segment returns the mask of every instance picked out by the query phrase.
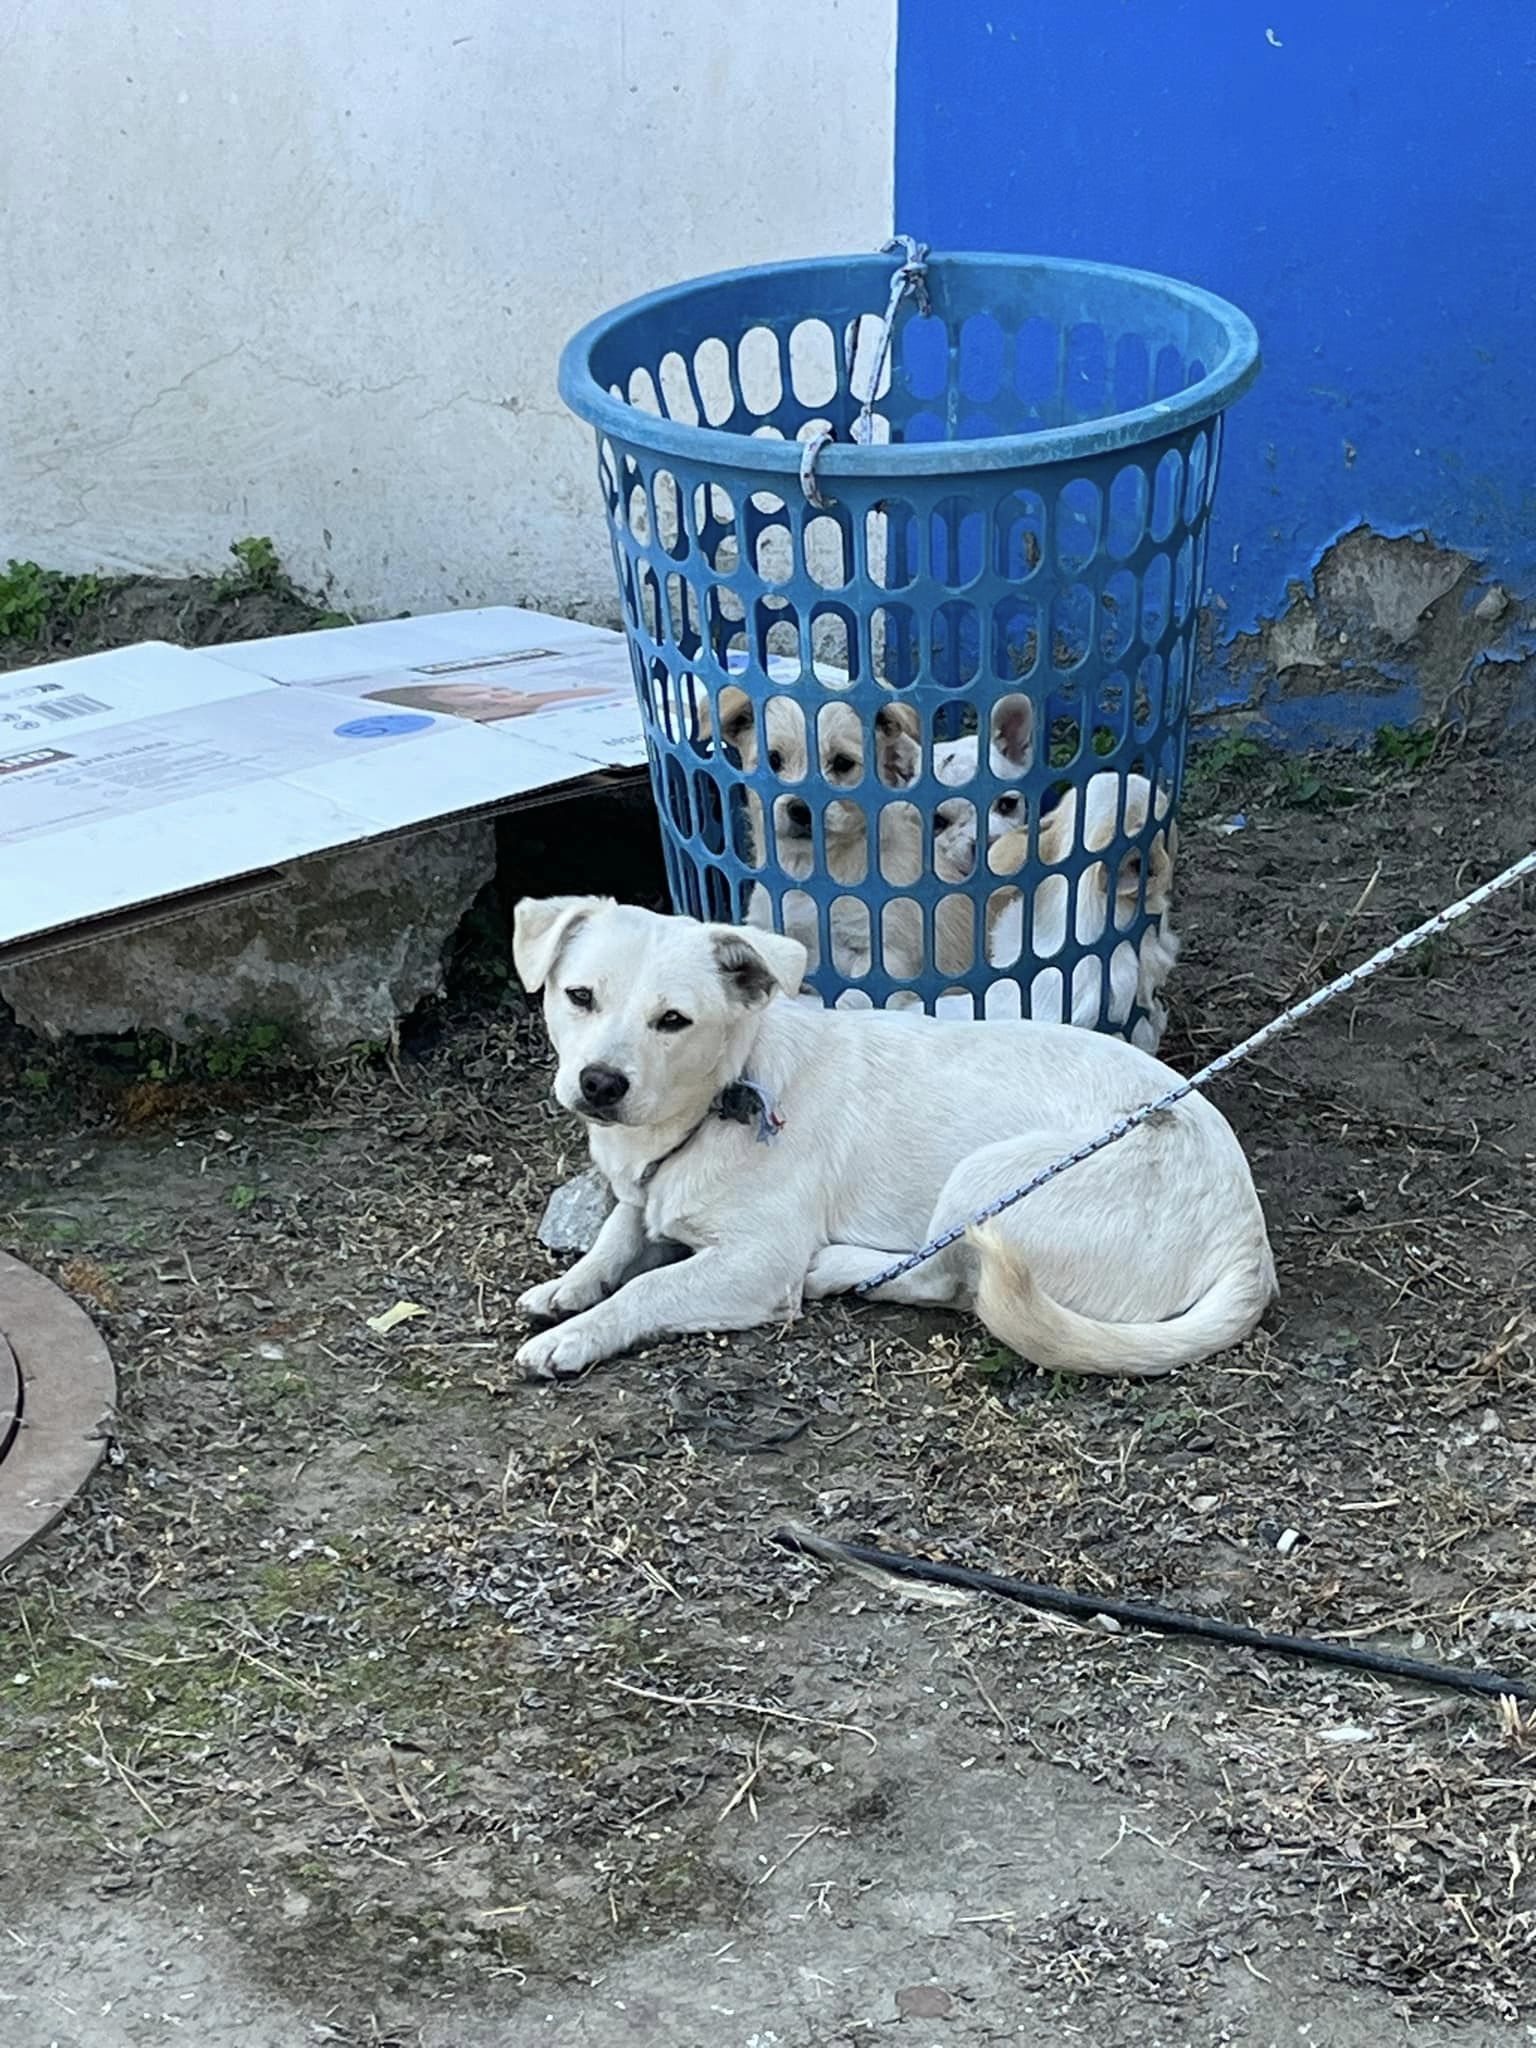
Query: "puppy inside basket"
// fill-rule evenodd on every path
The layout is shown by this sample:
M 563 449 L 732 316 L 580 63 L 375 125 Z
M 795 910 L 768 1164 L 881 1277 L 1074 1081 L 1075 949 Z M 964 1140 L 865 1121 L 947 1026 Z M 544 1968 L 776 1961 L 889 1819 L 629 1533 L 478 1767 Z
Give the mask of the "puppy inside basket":
M 786 878 L 809 878 L 817 867 L 812 806 L 792 788 L 809 774 L 808 721 L 814 719 L 819 772 L 831 788 L 855 790 L 865 781 L 866 728 L 852 706 L 833 697 L 808 714 L 796 697 L 772 694 L 757 708 L 744 690 L 729 685 L 719 694 L 720 740 L 750 772 L 765 752 L 770 770 L 791 788 L 765 808 L 756 790 L 746 792 L 745 825 L 750 860 L 762 867 L 767 849 Z M 1004 972 L 1022 959 L 1027 929 L 1036 959 L 1047 961 L 1064 949 L 1074 890 L 1065 873 L 1049 875 L 1031 890 L 1007 883 L 1030 859 L 1030 822 L 1024 793 L 1006 791 L 992 800 L 986 816 L 987 866 L 1002 885 L 988 895 L 983 922 L 986 961 Z M 1145 907 L 1152 919 L 1138 944 L 1126 938 L 1110 952 L 1107 1022 L 1123 1025 L 1137 1004 L 1147 1013 L 1134 1028 L 1135 1043 L 1155 1051 L 1167 1019 L 1159 993 L 1176 961 L 1180 944 L 1170 919 L 1178 830 L 1171 822 L 1146 848 Z M 1082 791 L 1070 787 L 1038 823 L 1038 860 L 1059 866 L 1079 842 L 1085 853 L 1103 853 L 1117 837 L 1143 835 L 1155 800 L 1158 821 L 1166 817 L 1169 799 L 1137 771 L 1099 770 Z M 1137 914 L 1145 855 L 1139 845 L 1125 851 L 1112 878 L 1110 861 L 1093 861 L 1076 883 L 1076 943 L 1090 947 L 1103 940 L 1113 910 L 1115 929 L 1128 928 Z M 1063 969 L 1042 966 L 1031 983 L 1028 1014 L 1038 1021 L 1097 1024 L 1103 995 L 1103 954 L 1094 952 L 1077 961 L 1065 1006 Z M 881 707 L 874 721 L 874 780 L 884 791 L 911 787 L 922 773 L 922 733 L 917 709 L 901 699 Z M 930 835 L 916 802 L 879 801 L 878 856 L 882 878 L 899 887 L 920 879 Z M 826 871 L 833 881 L 854 889 L 867 878 L 869 850 L 865 805 L 853 797 L 829 799 L 821 819 Z M 943 882 L 961 884 L 973 875 L 978 857 L 977 805 L 960 795 L 939 803 L 931 821 L 932 872 Z M 1023 777 L 1034 756 L 1033 708 L 1026 696 L 1010 694 L 992 707 L 989 766 L 998 781 Z M 858 980 L 873 966 L 870 908 L 852 895 L 835 898 L 828 913 L 833 962 L 839 974 Z M 885 968 L 896 979 L 914 979 L 925 967 L 921 910 L 913 899 L 896 899 L 880 912 Z M 974 908 L 968 895 L 940 902 L 934 919 L 935 963 L 942 974 L 963 974 L 973 962 Z M 936 778 L 959 789 L 976 774 L 979 739 L 973 734 L 934 744 Z M 789 889 L 783 898 L 783 929 L 819 958 L 817 907 L 808 892 Z M 987 992 L 986 1015 L 1018 1017 L 1022 1011 L 1020 984 L 1002 979 Z M 758 883 L 749 891 L 744 922 L 764 929 L 772 926 L 772 896 Z M 695 723 L 700 744 L 713 743 L 708 703 L 700 695 Z M 940 997 L 939 1015 L 970 1016 L 968 996 Z M 817 676 L 835 690 L 840 679 L 818 665 Z M 784 660 L 785 681 L 798 678 L 798 667 Z

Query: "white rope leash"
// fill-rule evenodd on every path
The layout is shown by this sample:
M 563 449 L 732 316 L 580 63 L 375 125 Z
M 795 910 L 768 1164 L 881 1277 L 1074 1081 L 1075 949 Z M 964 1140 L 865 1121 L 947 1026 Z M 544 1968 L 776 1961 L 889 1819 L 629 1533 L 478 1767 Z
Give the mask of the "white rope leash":
M 854 1292 L 863 1295 L 908 1273 L 962 1238 L 970 1227 L 989 1221 L 1071 1168 L 1128 1135 L 1131 1131 L 1163 1113 L 1342 994 L 1357 987 L 1379 971 L 1476 910 L 1495 895 L 1536 872 L 1535 849 L 1507 869 L 1289 1008 L 1244 1040 L 1156 1099 L 1121 1117 L 1098 1136 L 1055 1161 L 1024 1184 L 990 1203 L 966 1220 L 855 1287 Z
M 881 255 L 901 251 L 905 259 L 892 276 L 887 308 L 882 320 L 860 411 L 850 431 L 855 444 L 870 445 L 873 439 L 873 411 L 891 349 L 896 316 L 903 298 L 912 292 L 922 315 L 930 311 L 926 274 L 927 246 L 900 234 L 882 247 Z M 823 493 L 814 467 L 823 449 L 836 439 L 833 432 L 825 428 L 806 440 L 801 459 L 799 477 L 803 493 L 813 510 L 824 510 L 833 502 Z M 849 335 L 845 360 L 851 396 L 857 350 L 858 320 Z
M 893 274 L 887 307 L 884 315 L 859 417 L 853 428 L 853 439 L 868 446 L 873 440 L 873 410 L 890 353 L 896 317 L 903 297 L 909 292 L 914 294 L 921 315 L 929 313 L 926 273 L 927 246 L 906 235 L 899 235 L 883 246 L 882 254 L 901 251 L 905 259 Z

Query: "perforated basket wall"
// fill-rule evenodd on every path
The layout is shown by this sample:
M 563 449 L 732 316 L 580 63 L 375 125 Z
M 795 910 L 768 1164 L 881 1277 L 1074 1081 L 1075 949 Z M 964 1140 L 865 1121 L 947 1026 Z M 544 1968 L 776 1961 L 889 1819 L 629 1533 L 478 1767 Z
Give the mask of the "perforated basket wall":
M 904 298 L 867 430 L 859 427 L 892 278 L 891 256 L 782 265 L 689 283 L 618 309 L 575 337 L 561 362 L 562 395 L 598 432 L 600 472 L 676 909 L 724 921 L 773 922 L 811 946 L 811 984 L 827 1001 L 1073 1019 L 1144 1036 L 1152 951 L 1169 900 L 1198 605 L 1224 406 L 1257 374 L 1257 337 L 1240 312 L 1184 284 L 1100 265 L 956 254 L 927 263 L 928 310 Z M 818 506 L 801 487 L 804 441 L 830 432 L 814 466 Z

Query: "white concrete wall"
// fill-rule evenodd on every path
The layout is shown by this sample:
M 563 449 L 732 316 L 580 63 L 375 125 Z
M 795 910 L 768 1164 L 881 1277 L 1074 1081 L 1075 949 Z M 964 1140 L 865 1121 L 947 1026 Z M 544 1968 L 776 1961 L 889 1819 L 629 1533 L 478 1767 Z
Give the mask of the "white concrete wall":
M 0 23 L 0 245 L 5 253 L 0 345 L 0 551 L 69 569 L 174 573 L 221 564 L 232 537 L 270 533 L 294 575 L 367 612 L 508 600 L 601 614 L 613 604 L 590 437 L 560 407 L 553 384 L 559 347 L 581 321 L 634 293 L 715 267 L 878 244 L 891 228 L 895 0 L 270 0 L 251 8 L 230 0 L 11 0 Z

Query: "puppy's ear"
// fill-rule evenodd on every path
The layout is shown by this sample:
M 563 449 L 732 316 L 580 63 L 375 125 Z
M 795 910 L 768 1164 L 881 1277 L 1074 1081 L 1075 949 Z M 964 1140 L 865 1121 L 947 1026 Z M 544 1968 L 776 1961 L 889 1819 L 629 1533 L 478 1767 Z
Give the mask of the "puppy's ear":
M 1015 874 L 1024 866 L 1028 855 L 1029 836 L 1026 828 L 1013 828 L 998 837 L 989 848 L 987 857 L 989 870 L 996 876 L 1007 876 Z M 1045 833 L 1042 826 L 1041 840 L 1042 848 L 1041 858 L 1047 857 L 1044 852 Z
M 915 707 L 906 701 L 895 701 L 882 706 L 875 716 L 877 776 L 889 786 L 904 787 L 916 780 L 921 768 L 921 723 Z
M 1064 792 L 1055 806 L 1040 819 L 1037 843 L 1038 857 L 1042 862 L 1053 865 L 1065 860 L 1074 848 L 1077 828 L 1078 792 L 1074 787 Z
M 1033 751 L 1034 711 L 1030 698 L 1015 694 L 1000 699 L 992 711 L 992 743 L 1011 765 L 1022 768 L 1028 765 Z
M 903 735 L 915 741 L 920 737 L 920 721 L 916 708 L 908 701 L 898 699 L 882 706 L 876 714 L 875 722 L 877 731 L 883 736 L 892 737 Z
M 756 730 L 752 700 L 737 686 L 727 686 L 719 692 L 718 703 L 720 737 L 723 745 L 733 747 L 742 755 L 744 765 L 751 768 L 756 752 Z M 707 700 L 703 708 L 702 733 L 710 730 Z
M 1177 827 L 1171 824 L 1165 832 L 1158 832 L 1151 843 L 1145 901 L 1148 912 L 1160 916 L 1168 909 L 1171 897 L 1173 875 L 1177 854 Z
M 676 698 L 680 730 L 683 735 L 697 743 L 710 743 L 712 739 L 711 709 L 707 692 L 700 680 L 692 674 L 682 674 L 676 681 Z
M 596 897 L 564 896 L 541 899 L 525 898 L 518 903 L 514 914 L 513 958 L 518 978 L 529 995 L 541 990 L 549 979 L 561 951 L 580 924 L 612 899 Z
M 717 925 L 708 927 L 721 975 L 738 999 L 749 1008 L 765 1003 L 776 992 L 795 995 L 803 982 L 808 962 L 807 948 L 796 939 L 770 931 Z

